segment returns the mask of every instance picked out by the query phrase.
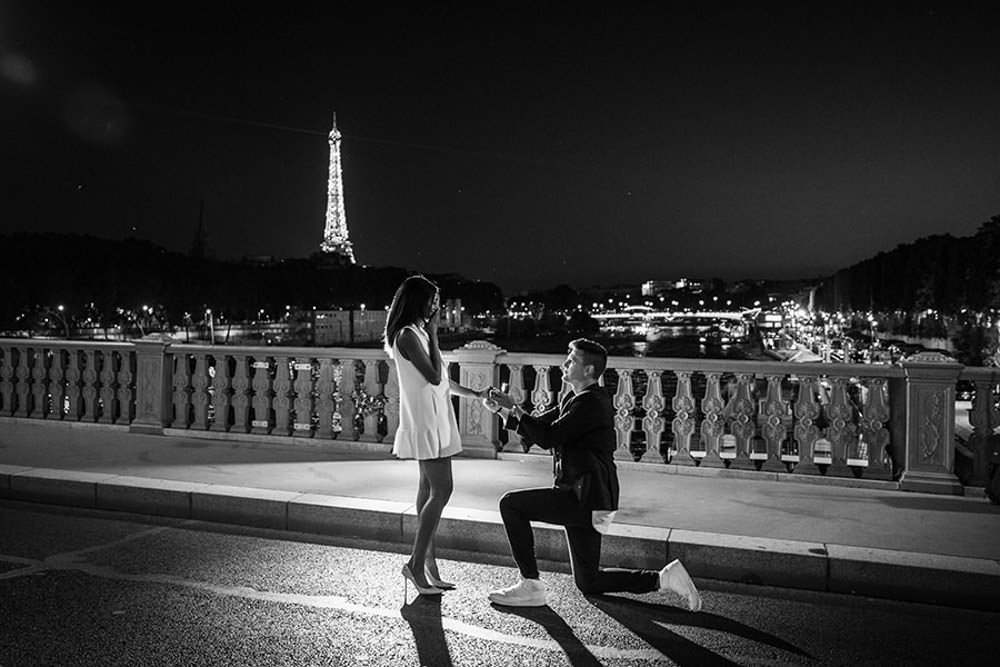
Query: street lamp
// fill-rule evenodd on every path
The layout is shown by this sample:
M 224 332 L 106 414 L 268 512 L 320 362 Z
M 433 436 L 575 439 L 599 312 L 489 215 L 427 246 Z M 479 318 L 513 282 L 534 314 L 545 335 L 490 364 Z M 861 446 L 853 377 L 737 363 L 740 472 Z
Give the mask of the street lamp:
M 68 323 L 63 313 L 65 309 L 63 305 L 58 305 L 54 314 L 58 317 L 62 324 L 66 340 L 70 338 L 70 333 Z
M 205 312 L 205 316 L 207 320 L 209 328 L 209 333 L 210 337 L 209 342 L 210 345 L 214 345 L 215 340 L 214 327 L 214 321 L 212 311 L 210 308 L 207 308 Z

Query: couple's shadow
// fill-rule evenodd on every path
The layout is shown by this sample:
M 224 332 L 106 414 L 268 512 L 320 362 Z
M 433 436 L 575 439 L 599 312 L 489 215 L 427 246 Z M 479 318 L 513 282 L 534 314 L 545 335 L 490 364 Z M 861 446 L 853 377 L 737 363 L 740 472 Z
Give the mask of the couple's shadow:
M 585 598 L 599 610 L 628 629 L 658 652 L 678 665 L 719 666 L 737 664 L 671 630 L 668 626 L 683 626 L 730 634 L 773 647 L 807 659 L 811 657 L 796 646 L 780 638 L 727 618 L 706 612 L 695 613 L 669 605 L 657 604 L 611 595 L 589 595 Z M 404 604 L 400 611 L 412 631 L 421 665 L 449 667 L 453 664 L 444 632 L 441 611 L 441 596 L 420 596 L 410 604 Z M 598 667 L 602 664 L 560 615 L 549 607 L 506 607 L 493 604 L 493 608 L 499 612 L 519 616 L 542 626 L 563 651 L 569 664 L 575 667 Z
M 799 648 L 782 639 L 730 619 L 706 612 L 695 613 L 675 607 L 611 595 L 587 595 L 586 599 L 598 609 L 627 628 L 654 649 L 678 665 L 717 666 L 731 665 L 735 663 L 669 629 L 667 625 L 699 628 L 732 634 L 786 651 L 802 658 L 811 657 Z M 564 651 L 571 666 L 578 667 L 590 667 L 602 664 L 576 635 L 564 619 L 549 607 L 514 608 L 492 605 L 499 611 L 523 617 L 541 625 Z

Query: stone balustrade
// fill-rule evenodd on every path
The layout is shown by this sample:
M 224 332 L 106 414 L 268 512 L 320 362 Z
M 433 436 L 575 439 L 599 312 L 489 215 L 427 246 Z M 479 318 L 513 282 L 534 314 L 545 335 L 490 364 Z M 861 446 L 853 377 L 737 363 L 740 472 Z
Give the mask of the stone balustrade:
M 725 360 L 611 357 L 602 382 L 614 398 L 618 461 L 655 465 L 691 466 L 826 477 L 832 480 L 896 480 L 902 489 L 943 493 L 963 493 L 963 486 L 955 475 L 955 385 L 960 378 L 975 383 L 976 397 L 969 415 L 973 464 L 966 485 L 982 486 L 986 478 L 988 437 L 1000 424 L 997 403 L 1000 368 L 966 368 L 937 353 L 921 353 L 897 365 L 803 364 Z M 126 343 L 86 342 L 35 339 L 0 339 L 0 417 L 116 424 L 144 433 L 199 431 L 258 437 L 349 441 L 389 449 L 398 421 L 398 391 L 394 364 L 380 349 L 210 346 L 181 344 L 163 335 Z M 511 353 L 481 340 L 443 355 L 452 379 L 474 389 L 508 383 L 510 393 L 526 409 L 536 414 L 554 405 L 569 388 L 561 382 L 562 355 Z M 529 445 L 500 427 L 498 420 L 477 401 L 455 400 L 466 456 L 496 457 L 499 451 L 521 452 Z

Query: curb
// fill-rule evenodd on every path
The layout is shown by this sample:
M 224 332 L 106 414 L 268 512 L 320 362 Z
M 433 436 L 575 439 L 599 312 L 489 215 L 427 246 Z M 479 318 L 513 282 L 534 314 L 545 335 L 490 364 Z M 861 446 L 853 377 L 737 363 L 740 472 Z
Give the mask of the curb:
M 1000 561 L 941 555 L 621 524 L 612 526 L 604 540 L 603 557 L 621 567 L 656 569 L 678 557 L 693 577 L 980 609 L 1000 612 Z M 54 469 L 0 465 L 0 498 L 213 522 L 331 536 L 352 537 L 394 544 L 411 544 L 417 526 L 413 504 L 376 500 Z M 437 533 L 438 548 L 498 556 L 509 556 L 509 549 L 499 512 L 446 506 Z M 535 525 L 536 552 L 540 560 L 568 562 L 568 554 L 561 527 Z

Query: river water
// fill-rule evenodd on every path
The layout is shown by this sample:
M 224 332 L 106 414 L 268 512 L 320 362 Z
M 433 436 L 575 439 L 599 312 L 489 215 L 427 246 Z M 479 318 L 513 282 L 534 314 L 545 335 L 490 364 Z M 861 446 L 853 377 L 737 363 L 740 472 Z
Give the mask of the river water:
M 570 341 L 579 337 L 591 338 L 605 346 L 611 356 L 674 358 L 748 359 L 748 344 L 743 340 L 723 341 L 718 333 L 692 327 L 664 327 L 644 336 L 607 332 L 585 335 L 541 335 L 525 339 L 496 339 L 495 344 L 510 352 L 529 352 L 553 354 L 561 354 L 565 352 Z

